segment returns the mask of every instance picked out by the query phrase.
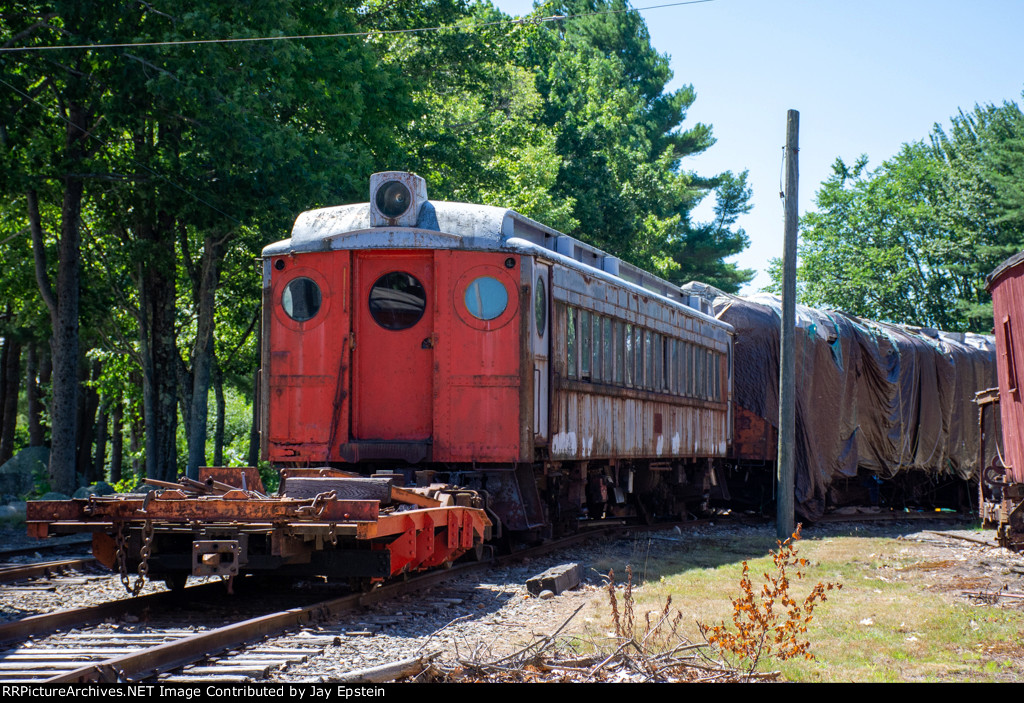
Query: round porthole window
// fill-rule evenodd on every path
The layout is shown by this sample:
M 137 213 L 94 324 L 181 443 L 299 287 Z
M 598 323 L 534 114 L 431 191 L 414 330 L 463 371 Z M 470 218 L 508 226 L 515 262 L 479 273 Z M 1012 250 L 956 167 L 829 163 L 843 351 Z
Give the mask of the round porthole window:
M 538 275 L 535 288 L 535 318 L 537 334 L 539 337 L 543 337 L 545 333 L 547 305 L 545 284 L 543 278 Z
M 281 301 L 283 309 L 290 318 L 299 322 L 309 321 L 320 311 L 322 301 L 320 288 L 312 279 L 304 277 L 298 277 L 288 283 L 285 287 Z
M 384 328 L 395 331 L 409 328 L 415 325 L 422 317 L 426 306 L 426 294 L 423 286 L 413 275 L 403 272 L 390 272 L 382 276 L 374 283 L 369 296 L 369 310 L 374 320 Z
M 464 298 L 465 305 L 471 315 L 482 320 L 491 320 L 500 316 L 508 306 L 508 294 L 504 285 L 498 280 L 489 276 L 483 276 L 473 280 L 467 287 Z

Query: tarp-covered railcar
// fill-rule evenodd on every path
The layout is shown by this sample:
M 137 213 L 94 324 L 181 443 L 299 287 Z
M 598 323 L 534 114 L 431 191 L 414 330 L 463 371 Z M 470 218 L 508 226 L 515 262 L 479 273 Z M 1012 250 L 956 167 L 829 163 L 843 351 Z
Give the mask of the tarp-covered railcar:
M 981 335 L 952 333 L 872 322 L 842 313 L 797 306 L 796 502 L 800 511 L 809 518 L 819 517 L 829 505 L 845 502 L 839 494 L 851 486 L 863 485 L 869 496 L 877 491 L 874 479 L 903 478 L 917 471 L 922 482 L 937 485 L 949 478 L 967 479 L 977 471 L 980 438 L 974 394 L 994 381 L 995 357 L 993 339 Z M 716 316 L 734 326 L 734 397 L 737 419 L 736 460 L 773 462 L 776 457 L 775 431 L 779 409 L 778 379 L 780 301 L 772 296 L 735 297 L 703 284 L 691 283 L 685 288 L 712 301 Z M 764 432 L 768 440 L 757 443 L 740 435 L 750 424 Z M 995 452 L 994 438 L 988 437 L 987 454 Z

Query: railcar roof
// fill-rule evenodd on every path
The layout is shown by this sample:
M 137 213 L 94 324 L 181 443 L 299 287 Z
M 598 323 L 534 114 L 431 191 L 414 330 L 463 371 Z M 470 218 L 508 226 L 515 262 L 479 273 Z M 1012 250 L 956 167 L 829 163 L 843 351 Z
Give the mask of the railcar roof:
M 537 254 L 572 265 L 580 265 L 603 274 L 687 308 L 724 327 L 730 326 L 715 318 L 706 299 L 689 294 L 680 287 L 623 261 L 599 249 L 544 225 L 508 208 L 444 201 L 427 201 L 421 207 L 415 227 L 371 226 L 370 203 L 337 206 L 302 212 L 296 220 L 290 238 L 267 246 L 263 251 L 264 257 L 295 253 L 352 249 L 425 248 L 443 248 L 517 252 Z
M 999 277 L 1006 272 L 1015 268 L 1024 261 L 1024 252 L 1020 252 L 1010 257 L 1004 261 L 991 272 L 986 280 L 986 289 L 991 291 L 993 285 Z

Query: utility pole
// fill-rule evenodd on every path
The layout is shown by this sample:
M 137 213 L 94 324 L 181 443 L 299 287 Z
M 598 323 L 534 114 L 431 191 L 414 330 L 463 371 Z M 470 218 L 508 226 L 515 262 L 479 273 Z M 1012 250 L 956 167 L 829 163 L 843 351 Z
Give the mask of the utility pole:
M 777 539 L 782 540 L 788 539 L 794 531 L 794 492 L 795 398 L 795 308 L 798 210 L 798 154 L 799 112 L 789 109 L 787 116 L 787 132 L 785 152 L 786 174 L 784 197 L 785 222 L 784 227 L 783 285 L 780 356 L 780 393 L 777 476 Z

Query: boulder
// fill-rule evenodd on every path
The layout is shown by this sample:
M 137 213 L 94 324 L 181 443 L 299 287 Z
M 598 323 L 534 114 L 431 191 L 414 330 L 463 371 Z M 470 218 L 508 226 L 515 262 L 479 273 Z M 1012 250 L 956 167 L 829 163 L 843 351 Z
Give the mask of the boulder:
M 49 451 L 47 447 L 38 446 L 24 448 L 0 467 L 0 495 L 23 497 L 27 495 L 34 489 L 36 476 L 46 476 L 49 458 Z

